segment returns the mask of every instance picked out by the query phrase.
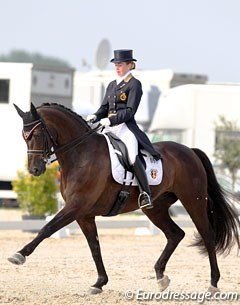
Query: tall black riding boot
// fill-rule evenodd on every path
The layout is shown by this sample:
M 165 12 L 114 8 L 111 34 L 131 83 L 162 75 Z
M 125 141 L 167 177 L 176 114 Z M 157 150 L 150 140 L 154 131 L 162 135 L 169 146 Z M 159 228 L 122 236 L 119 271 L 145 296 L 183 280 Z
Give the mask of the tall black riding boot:
M 133 165 L 133 169 L 136 179 L 138 183 L 140 193 L 139 196 L 138 200 L 139 208 L 145 208 L 149 209 L 153 208 L 153 205 L 151 201 L 150 194 L 150 189 L 146 173 L 145 169 L 139 157 L 137 155 L 135 163 Z

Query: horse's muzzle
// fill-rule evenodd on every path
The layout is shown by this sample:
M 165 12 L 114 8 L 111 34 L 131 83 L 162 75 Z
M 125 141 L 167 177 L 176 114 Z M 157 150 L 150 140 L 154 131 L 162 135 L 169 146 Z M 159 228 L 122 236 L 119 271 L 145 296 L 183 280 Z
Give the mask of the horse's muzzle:
M 43 174 L 45 172 L 46 168 L 46 166 L 44 162 L 41 163 L 41 164 L 29 166 L 28 169 L 29 173 L 35 176 L 39 176 Z

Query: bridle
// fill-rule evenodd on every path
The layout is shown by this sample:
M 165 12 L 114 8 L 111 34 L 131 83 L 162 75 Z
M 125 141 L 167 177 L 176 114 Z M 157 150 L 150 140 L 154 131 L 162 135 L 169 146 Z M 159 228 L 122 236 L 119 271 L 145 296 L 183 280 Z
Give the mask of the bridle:
M 65 153 L 70 150 L 76 147 L 77 146 L 87 138 L 94 133 L 95 133 L 99 126 L 93 129 L 90 128 L 89 130 L 82 135 L 78 137 L 77 137 L 70 142 L 60 146 L 58 144 L 50 132 L 47 126 L 41 117 L 37 120 L 23 125 L 23 129 L 22 133 L 24 138 L 26 142 L 30 140 L 34 132 L 37 128 L 41 126 L 41 128 L 43 136 L 43 147 L 45 147 L 41 150 L 27 150 L 27 154 L 30 155 L 41 155 L 42 159 L 45 163 L 51 163 L 57 160 L 56 154 L 60 152 Z M 28 131 L 24 131 L 25 128 L 31 129 Z M 49 142 L 51 142 L 51 146 L 50 147 Z
M 28 149 L 27 152 L 28 155 L 41 155 L 44 162 L 47 163 L 51 156 L 55 153 L 53 147 L 57 147 L 57 144 L 43 120 L 40 117 L 39 119 L 30 123 L 27 123 L 23 125 L 23 129 L 22 133 L 25 140 L 27 143 L 32 137 L 34 132 L 37 128 L 41 126 L 41 128 L 43 135 L 43 149 L 41 150 L 32 150 Z M 49 145 L 49 139 L 51 140 L 52 146 Z M 29 131 L 25 131 L 25 128 L 30 129 Z

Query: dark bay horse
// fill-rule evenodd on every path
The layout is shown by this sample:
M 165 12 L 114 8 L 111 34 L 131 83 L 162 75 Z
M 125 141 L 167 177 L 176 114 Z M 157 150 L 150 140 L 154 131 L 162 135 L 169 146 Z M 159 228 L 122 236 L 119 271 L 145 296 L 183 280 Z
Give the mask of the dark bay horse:
M 51 154 L 53 147 L 62 171 L 60 189 L 65 202 L 65 207 L 48 223 L 43 227 L 34 239 L 11 257 L 9 261 L 16 264 L 23 264 L 27 258 L 44 239 L 50 237 L 53 233 L 74 221 L 77 221 L 87 240 L 97 269 L 98 277 L 96 282 L 91 288 L 91 293 L 98 293 L 102 291 L 102 287 L 108 283 L 108 277 L 102 259 L 95 219 L 96 215 L 106 215 L 111 209 L 122 187 L 113 180 L 107 144 L 105 138 L 91 129 L 81 116 L 58 104 L 44 104 L 36 109 L 32 104 L 30 112 L 24 112 L 15 105 L 16 109 L 23 120 L 23 135 L 28 148 L 28 169 L 31 174 L 38 176 L 44 173 L 46 168 L 46 163 Z M 173 142 L 163 142 L 154 144 L 155 148 L 161 153 L 163 164 L 163 180 L 160 185 L 151 187 L 154 209 L 143 209 L 143 211 L 154 224 L 164 232 L 167 242 L 164 250 L 154 266 L 160 291 L 164 290 L 169 284 L 170 280 L 164 273 L 168 261 L 177 246 L 184 236 L 184 232 L 171 218 L 168 212 L 169 207 L 179 199 L 189 214 L 199 233 L 198 237 L 195 243 L 208 254 L 211 272 L 211 282 L 210 291 L 216 292 L 220 274 L 217 263 L 216 252 L 223 253 L 228 253 L 235 242 L 240 249 L 240 241 L 238 233 L 240 225 L 237 214 L 228 202 L 224 193 L 217 181 L 210 161 L 204 152 L 198 149 L 191 149 L 183 145 Z M 132 187 L 130 198 L 124 209 L 123 213 L 138 209 L 138 187 Z

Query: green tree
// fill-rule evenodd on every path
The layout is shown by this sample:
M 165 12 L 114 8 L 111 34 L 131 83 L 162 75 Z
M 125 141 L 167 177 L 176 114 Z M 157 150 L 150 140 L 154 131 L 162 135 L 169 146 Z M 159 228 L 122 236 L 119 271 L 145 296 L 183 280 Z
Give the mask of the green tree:
M 18 201 L 23 212 L 36 216 L 46 216 L 55 213 L 57 210 L 57 194 L 58 186 L 57 182 L 58 164 L 54 163 L 47 167 L 46 172 L 42 175 L 38 177 L 33 176 L 28 173 L 27 168 L 22 171 L 18 171 L 17 175 L 17 179 L 12 182 L 13 189 L 17 194 Z
M 43 55 L 39 53 L 35 52 L 36 53 L 31 53 L 23 50 L 19 50 L 15 49 L 4 55 L 5 54 L 0 55 L 0 61 L 5 62 L 24 62 L 36 64 L 41 65 L 45 65 L 65 67 L 71 67 L 69 63 L 66 61 L 55 57 Z
M 215 157 L 217 162 L 219 162 L 221 169 L 228 169 L 232 179 L 232 190 L 233 192 L 237 176 L 237 173 L 240 168 L 240 129 L 235 121 L 229 121 L 223 116 L 219 116 L 219 123 L 215 124 L 216 138 Z

